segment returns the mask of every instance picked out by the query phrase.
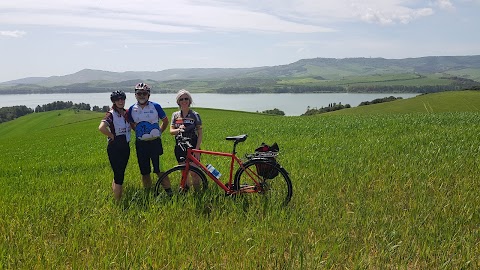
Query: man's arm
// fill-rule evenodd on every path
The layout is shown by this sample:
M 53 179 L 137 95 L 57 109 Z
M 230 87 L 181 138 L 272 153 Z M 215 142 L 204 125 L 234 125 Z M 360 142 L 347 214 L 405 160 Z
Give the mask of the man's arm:
M 164 117 L 162 120 L 161 118 L 162 122 L 160 126 L 160 130 L 162 134 L 164 131 L 169 125 L 168 117 Z

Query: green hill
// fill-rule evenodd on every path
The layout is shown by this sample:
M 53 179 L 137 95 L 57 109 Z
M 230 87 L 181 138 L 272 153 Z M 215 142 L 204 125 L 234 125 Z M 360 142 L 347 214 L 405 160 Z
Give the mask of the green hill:
M 287 91 L 292 92 L 309 92 L 344 91 L 371 92 L 369 88 L 375 87 L 374 91 L 395 92 L 432 92 L 441 90 L 462 89 L 480 85 L 480 54 L 470 56 L 435 56 L 401 59 L 367 58 L 346 58 L 342 59 L 324 58 L 302 59 L 293 63 L 283 65 L 245 68 L 211 68 L 171 69 L 160 71 L 145 71 L 113 72 L 98 70 L 85 69 L 75 73 L 63 76 L 55 76 L 44 78 L 26 78 L 13 81 L 0 83 L 0 93 L 18 94 L 25 93 L 98 92 L 107 92 L 116 89 L 128 90 L 139 81 L 148 81 L 153 87 L 153 92 L 175 92 L 179 89 L 186 88 L 195 92 L 224 92 L 233 89 L 247 94 L 253 88 L 261 92 Z
M 94 119 L 98 121 L 99 113 L 82 110 L 78 111 L 74 110 L 62 110 L 58 111 L 51 111 L 43 113 L 35 113 L 20 117 L 20 118 L 0 124 L 0 129 L 3 137 L 14 136 L 29 136 L 30 134 L 34 134 L 38 132 L 43 132 L 54 129 L 59 127 L 66 126 Z
M 480 112 L 480 91 L 451 91 L 449 92 L 444 92 L 421 95 L 413 98 L 397 100 L 395 101 L 356 107 L 341 110 L 328 113 L 328 115 L 351 115 L 372 114 L 407 113 L 429 113 L 452 112 Z
M 251 152 L 262 142 L 280 144 L 278 160 L 290 174 L 294 191 L 292 200 L 286 208 L 274 209 L 267 203 L 257 208 L 227 196 L 210 181 L 210 191 L 203 195 L 168 198 L 164 196 L 153 198 L 146 196 L 142 188 L 133 145 L 124 185 L 125 195 L 120 205 L 114 204 L 111 192 L 112 175 L 106 153 L 106 138 L 96 130 L 103 113 L 68 110 L 31 114 L 0 125 L 0 269 L 302 269 L 479 269 L 480 188 L 478 184 L 480 144 L 480 116 L 477 91 L 426 95 L 410 99 L 353 109 L 371 111 L 346 115 L 330 114 L 326 117 L 288 117 L 198 108 L 203 120 L 204 140 L 202 149 L 231 152 L 232 144 L 223 138 L 230 135 L 248 134 L 248 139 L 237 147 L 239 157 Z M 163 134 L 165 152 L 161 159 L 164 170 L 175 165 L 173 136 Z M 222 181 L 227 182 L 229 163 L 202 154 L 202 162 L 214 164 L 222 174 Z M 398 107 L 398 113 L 386 110 L 388 106 Z

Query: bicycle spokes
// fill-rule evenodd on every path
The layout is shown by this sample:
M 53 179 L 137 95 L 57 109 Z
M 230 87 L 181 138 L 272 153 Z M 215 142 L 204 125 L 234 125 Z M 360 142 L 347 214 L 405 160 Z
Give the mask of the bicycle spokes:
M 279 166 L 274 163 L 261 159 L 251 160 L 244 164 L 244 167 L 236 174 L 235 185 L 239 185 L 238 189 L 239 193 L 255 193 L 260 196 L 250 196 L 246 199 L 252 204 L 263 203 L 267 201 L 273 206 L 277 205 L 286 205 L 290 201 L 292 194 L 292 189 L 291 182 L 286 172 Z M 243 189 L 242 185 L 247 185 Z

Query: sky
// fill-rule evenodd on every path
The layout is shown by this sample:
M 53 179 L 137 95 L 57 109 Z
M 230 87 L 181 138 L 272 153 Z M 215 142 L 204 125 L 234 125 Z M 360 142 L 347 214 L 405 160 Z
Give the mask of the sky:
M 480 35 L 478 29 L 480 25 L 480 0 L 228 0 L 86 0 L 76 1 L 54 0 L 13 0 L 0 2 L 0 82 L 29 77 L 44 77 L 68 75 L 84 69 L 93 69 L 118 72 L 131 71 L 157 71 L 176 68 L 242 68 L 283 65 L 310 58 L 380 57 L 394 59 L 429 56 L 480 55 Z

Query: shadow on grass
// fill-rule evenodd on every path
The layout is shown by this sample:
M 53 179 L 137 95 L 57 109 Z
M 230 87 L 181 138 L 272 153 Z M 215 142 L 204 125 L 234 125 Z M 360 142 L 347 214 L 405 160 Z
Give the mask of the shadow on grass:
M 190 192 L 186 194 L 180 194 L 176 193 L 172 196 L 168 196 L 165 192 L 160 192 L 159 196 L 154 196 L 153 192 L 148 192 L 141 188 L 130 188 L 125 190 L 124 195 L 120 204 L 121 208 L 125 211 L 131 210 L 144 211 L 149 211 L 153 209 L 164 208 L 168 211 L 182 210 L 195 212 L 197 214 L 209 219 L 212 215 L 219 216 L 228 215 L 232 213 L 247 215 L 255 214 L 257 216 L 267 216 L 271 213 L 277 211 L 265 202 L 261 204 L 256 203 L 252 204 L 249 196 L 257 196 L 259 195 L 233 196 L 226 196 L 223 191 L 216 189 L 210 189 L 203 192 Z M 282 209 L 288 211 L 288 207 Z

